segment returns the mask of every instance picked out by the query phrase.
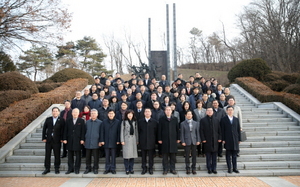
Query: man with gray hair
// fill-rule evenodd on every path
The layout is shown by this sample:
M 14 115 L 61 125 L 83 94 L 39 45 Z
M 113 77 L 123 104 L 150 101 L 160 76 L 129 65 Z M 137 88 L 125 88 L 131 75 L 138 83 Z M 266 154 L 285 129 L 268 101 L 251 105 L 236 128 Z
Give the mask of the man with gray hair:
M 90 173 L 92 168 L 91 165 L 91 158 L 93 154 L 94 161 L 93 170 L 94 174 L 98 174 L 99 162 L 99 147 L 101 146 L 100 141 L 100 132 L 102 121 L 97 118 L 98 114 L 98 110 L 96 109 L 92 109 L 91 112 L 91 119 L 89 119 L 86 123 L 85 145 L 86 151 L 86 169 L 84 173 L 85 174 Z

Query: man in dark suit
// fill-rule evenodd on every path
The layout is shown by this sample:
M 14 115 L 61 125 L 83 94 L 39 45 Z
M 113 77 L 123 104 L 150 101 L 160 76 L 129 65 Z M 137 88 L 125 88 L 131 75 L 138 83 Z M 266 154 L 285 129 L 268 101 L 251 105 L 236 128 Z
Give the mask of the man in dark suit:
M 54 164 L 55 170 L 55 174 L 59 174 L 60 162 L 61 164 L 60 155 L 61 143 L 63 139 L 63 134 L 65 123 L 64 119 L 58 116 L 60 111 L 58 107 L 53 107 L 52 110 L 52 117 L 48 117 L 45 121 L 43 128 L 42 137 L 42 141 L 46 143 L 45 149 L 45 160 L 44 162 L 45 170 L 42 174 L 44 175 L 50 172 L 51 160 L 51 152 L 53 148 L 54 156 L 54 160 L 55 158 Z
M 220 122 L 221 120 L 226 114 L 225 110 L 219 107 L 219 102 L 217 100 L 213 100 L 212 103 L 214 113 L 213 114 L 214 118 L 218 119 Z M 223 147 L 222 142 L 219 142 L 218 151 L 218 156 L 221 157 L 222 157 Z
M 143 176 L 147 171 L 147 153 L 148 155 L 148 160 L 149 174 L 152 175 L 153 173 L 153 168 L 154 158 L 153 156 L 156 142 L 157 132 L 158 122 L 152 118 L 151 119 L 152 112 L 151 114 L 151 109 L 147 108 L 146 108 L 144 112 L 145 117 L 139 120 L 138 122 L 139 142 L 140 147 L 142 156 L 142 169 L 143 169 L 141 173 Z
M 110 172 L 113 174 L 116 174 L 116 153 L 117 147 L 120 143 L 120 127 L 121 121 L 115 118 L 115 113 L 113 110 L 109 110 L 108 113 L 108 118 L 103 121 L 101 126 L 101 130 L 100 141 L 102 146 L 104 146 L 105 152 L 106 161 L 105 164 L 105 170 L 103 174 L 106 174 Z
M 81 118 L 77 117 L 79 116 L 79 110 L 80 109 L 76 108 L 72 110 L 72 118 L 67 119 L 64 132 L 64 138 L 63 144 L 67 144 L 68 156 L 68 171 L 64 174 L 69 174 L 75 170 L 75 174 L 79 174 L 79 172 L 81 164 L 81 147 L 84 143 L 85 135 L 85 129 L 86 129 L 85 125 L 85 121 Z M 74 154 L 76 158 L 75 163 L 75 168 L 74 165 Z
M 60 117 L 64 119 L 65 123 L 67 119 L 72 117 L 72 115 L 71 102 L 69 100 L 65 100 L 64 105 L 65 105 L 65 109 L 60 112 Z M 67 155 L 67 144 L 64 144 L 63 142 L 63 152 L 61 156 L 61 158 L 65 158 Z
M 192 158 L 192 172 L 195 176 L 196 172 L 196 159 L 197 155 L 196 150 L 198 145 L 200 145 L 200 129 L 199 122 L 194 121 L 193 118 L 193 112 L 189 110 L 190 111 L 187 111 L 185 116 L 186 120 L 181 123 L 181 128 L 180 128 L 181 136 L 180 140 L 181 140 L 182 146 L 184 146 L 185 152 L 185 154 L 186 174 L 190 174 L 190 161 L 189 156 L 191 152 Z
M 72 100 L 71 104 L 71 108 L 78 108 L 80 112 L 82 112 L 84 108 L 84 107 L 86 104 L 85 100 L 81 99 L 81 93 L 80 91 L 76 91 L 75 99 Z
M 151 82 L 150 78 L 149 73 L 147 73 L 144 75 L 144 79 L 143 82 L 146 87 L 150 87 L 149 86 Z
M 145 116 L 144 115 L 143 103 L 141 99 L 140 101 L 137 101 L 136 106 L 136 108 L 134 110 L 135 116 L 138 122 L 141 118 L 142 120 Z
M 180 141 L 180 136 L 178 119 L 173 116 L 172 115 L 172 111 L 171 107 L 167 106 L 165 109 L 165 114 L 164 116 L 160 118 L 158 128 L 158 143 L 162 145 L 162 154 L 163 158 L 162 162 L 163 166 L 163 175 L 167 174 L 169 169 L 172 174 L 177 174 L 176 169 L 175 171 L 176 154 L 178 150 L 177 145 Z
M 217 160 L 218 142 L 222 142 L 221 133 L 220 122 L 215 118 L 213 116 L 213 108 L 210 107 L 206 109 L 206 116 L 200 120 L 200 136 L 203 143 L 204 149 L 206 156 L 206 162 L 208 173 L 210 174 L 212 173 L 217 174 L 216 168 L 217 164 Z
M 222 138 L 224 146 L 226 150 L 226 161 L 228 169 L 228 173 L 232 173 L 231 167 L 232 168 L 233 166 L 233 172 L 238 173 L 240 172 L 237 169 L 237 154 L 239 149 L 239 145 L 241 141 L 241 134 L 239 122 L 238 118 L 237 118 L 233 116 L 234 110 L 233 106 L 228 106 L 226 109 L 227 115 L 221 119 Z
M 165 87 L 168 86 L 170 86 L 170 84 L 168 80 L 166 80 L 166 75 L 162 75 L 161 78 L 160 82 L 159 80 L 159 85 L 162 86 L 163 90 L 164 91 L 165 91 Z

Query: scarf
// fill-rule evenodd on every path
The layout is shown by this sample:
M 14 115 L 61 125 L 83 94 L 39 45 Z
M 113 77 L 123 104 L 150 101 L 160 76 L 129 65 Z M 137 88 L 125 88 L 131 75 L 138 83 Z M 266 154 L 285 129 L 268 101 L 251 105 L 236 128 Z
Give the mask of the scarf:
M 130 135 L 133 135 L 134 134 L 133 121 L 132 120 L 128 120 L 128 121 L 130 125 Z

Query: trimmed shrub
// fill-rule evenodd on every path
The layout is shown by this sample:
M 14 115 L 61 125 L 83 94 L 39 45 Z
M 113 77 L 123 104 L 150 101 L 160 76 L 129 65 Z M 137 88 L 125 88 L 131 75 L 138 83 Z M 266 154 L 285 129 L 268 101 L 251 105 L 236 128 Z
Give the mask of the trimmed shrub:
M 279 79 L 279 80 L 272 81 L 266 82 L 265 81 L 265 85 L 266 85 L 272 89 L 274 91 L 279 91 L 279 92 L 284 90 L 284 89 L 290 85 L 290 83 L 284 80 Z
M 27 91 L 32 94 L 37 93 L 38 93 L 38 89 L 35 83 L 25 76 L 19 73 L 19 72 L 13 71 L 15 72 L 9 72 L 2 74 L 0 74 L 0 91 L 11 90 L 20 90 Z
M 299 76 L 296 81 L 296 84 L 300 84 L 300 76 Z
M 259 80 L 263 80 L 264 76 L 269 73 L 271 72 L 271 70 L 268 66 L 264 60 L 257 58 L 258 59 L 253 59 L 245 60 L 239 63 L 232 68 L 228 73 L 228 78 L 230 82 L 232 82 L 238 77 L 253 77 Z
M 0 111 L 4 109 L 14 102 L 29 98 L 31 97 L 31 95 L 28 91 L 18 90 L 8 90 L 6 91 L 0 91 L 0 96 L 1 94 L 0 101 Z
M 37 84 L 37 85 L 39 92 L 43 93 L 48 92 L 55 89 L 56 88 L 62 85 L 64 83 L 55 83 L 51 82 L 53 83 L 41 83 Z
M 294 94 L 300 95 L 300 84 L 292 84 L 290 85 L 283 90 L 283 92 Z
M 42 82 L 48 82 L 46 81 L 52 80 L 54 82 L 65 82 L 72 79 L 79 78 L 83 78 L 88 79 L 88 84 L 93 84 L 94 82 L 94 78 L 89 74 L 84 71 L 78 69 L 72 68 L 66 68 L 57 72 L 49 78 Z
M 265 75 L 263 79 L 265 82 L 274 81 L 280 80 L 283 78 L 281 77 L 285 75 L 285 74 L 284 72 L 276 71 L 272 71 L 272 72 Z
M 73 79 L 65 83 L 61 86 L 51 91 L 46 93 L 42 93 L 34 94 L 30 98 L 16 102 L 2 111 L 0 114 L 0 132 L 1 136 L 0 141 L 0 147 L 1 147 L 40 115 L 48 108 L 53 104 L 58 103 L 63 103 L 64 100 L 69 99 L 73 99 L 75 91 L 83 89 L 87 84 L 87 79 Z
M 295 84 L 297 80 L 298 76 L 299 78 L 299 73 L 289 73 L 291 74 L 286 74 L 282 76 L 282 79 L 290 83 L 291 84 Z
M 300 96 L 288 93 L 282 92 L 277 92 L 273 91 L 268 87 L 254 78 L 252 77 L 242 77 L 237 79 L 234 81 L 238 84 L 255 97 L 260 101 L 263 102 L 281 102 L 299 114 L 300 114 Z

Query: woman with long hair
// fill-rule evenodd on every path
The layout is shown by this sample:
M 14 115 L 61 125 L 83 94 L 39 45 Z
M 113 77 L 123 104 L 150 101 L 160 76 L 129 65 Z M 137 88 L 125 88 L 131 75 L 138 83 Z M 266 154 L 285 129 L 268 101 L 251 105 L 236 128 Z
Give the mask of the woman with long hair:
M 121 124 L 121 129 L 120 138 L 123 150 L 123 154 L 125 170 L 127 175 L 130 174 L 134 174 L 133 168 L 134 164 L 134 158 L 137 158 L 138 156 L 137 152 L 138 136 L 137 123 L 134 112 L 133 110 L 127 110 L 125 114 L 125 117 Z

